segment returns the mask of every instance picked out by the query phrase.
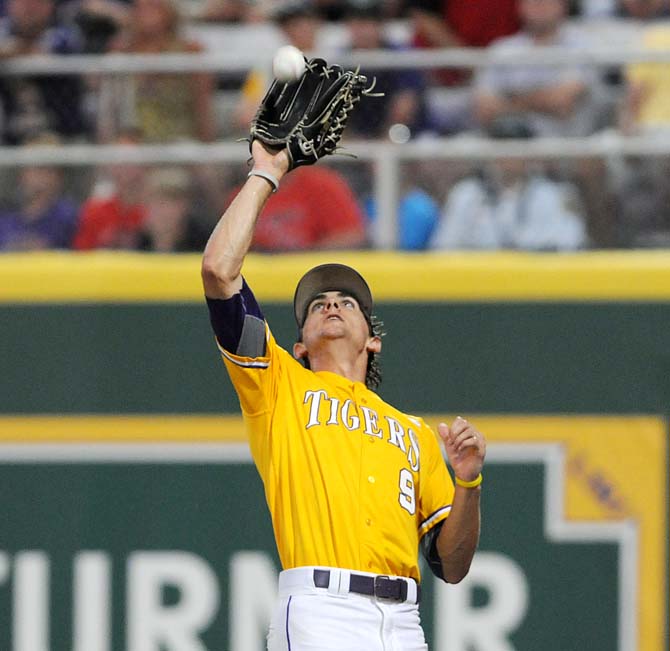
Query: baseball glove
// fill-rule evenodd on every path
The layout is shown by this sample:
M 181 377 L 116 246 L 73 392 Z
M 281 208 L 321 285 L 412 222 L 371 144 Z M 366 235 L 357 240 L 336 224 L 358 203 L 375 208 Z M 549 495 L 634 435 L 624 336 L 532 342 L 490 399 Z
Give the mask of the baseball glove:
M 312 164 L 322 157 L 333 153 L 336 149 L 350 113 L 365 94 L 369 95 L 373 87 L 366 88 L 367 78 L 356 71 L 346 71 L 337 65 L 329 66 L 324 59 L 314 58 L 306 61 L 306 70 L 299 80 L 287 83 L 274 80 L 262 101 L 251 125 L 250 134 L 250 143 L 257 139 L 270 147 L 280 149 L 286 147 L 291 169 L 299 166 Z

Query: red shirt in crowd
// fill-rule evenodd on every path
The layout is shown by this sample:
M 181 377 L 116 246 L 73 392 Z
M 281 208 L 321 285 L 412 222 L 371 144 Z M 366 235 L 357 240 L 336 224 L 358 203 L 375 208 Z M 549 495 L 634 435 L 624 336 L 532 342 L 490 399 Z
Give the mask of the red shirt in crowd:
M 485 47 L 497 39 L 516 33 L 521 27 L 517 4 L 517 0 L 421 0 L 414 5 L 417 9 L 442 17 L 446 26 L 460 42 L 459 45 L 465 47 Z M 461 83 L 469 76 L 462 70 L 442 70 L 437 73 L 437 80 L 446 85 Z M 414 34 L 414 45 L 422 48 L 435 46 L 426 35 L 419 30 Z
M 102 248 L 134 248 L 137 240 L 138 234 L 146 215 L 146 211 L 143 205 L 134 205 L 126 206 L 116 197 L 102 199 L 98 198 L 89 199 L 82 208 L 79 227 L 74 239 L 73 248 L 80 250 L 86 250 Z
M 517 0 L 448 0 L 443 10 L 445 19 L 454 32 L 460 37 L 465 45 L 473 47 L 484 47 L 499 38 L 513 34 L 520 29 L 520 24 L 517 6 Z
M 280 191 L 270 197 L 261 214 L 256 226 L 253 249 L 263 251 L 284 251 L 326 248 L 356 248 L 365 244 L 365 218 L 352 192 L 342 177 L 334 171 L 323 166 L 297 168 L 282 179 Z
M 462 41 L 462 46 L 479 47 L 484 47 L 499 38 L 513 34 L 521 28 L 517 4 L 517 0 L 437 0 L 439 1 L 419 2 L 416 7 L 442 16 L 449 29 Z M 431 45 L 423 35 L 419 33 L 416 37 L 416 44 L 423 47 Z

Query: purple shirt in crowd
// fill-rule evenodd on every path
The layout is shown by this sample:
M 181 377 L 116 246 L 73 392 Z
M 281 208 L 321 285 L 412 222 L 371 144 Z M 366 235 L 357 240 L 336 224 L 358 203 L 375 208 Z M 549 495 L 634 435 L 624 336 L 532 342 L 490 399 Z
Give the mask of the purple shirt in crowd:
M 78 218 L 78 210 L 76 205 L 70 200 L 62 198 L 56 201 L 47 211 L 36 219 L 27 219 L 18 212 L 10 212 L 0 213 L 0 251 L 22 250 L 44 248 L 69 248 L 76 229 Z

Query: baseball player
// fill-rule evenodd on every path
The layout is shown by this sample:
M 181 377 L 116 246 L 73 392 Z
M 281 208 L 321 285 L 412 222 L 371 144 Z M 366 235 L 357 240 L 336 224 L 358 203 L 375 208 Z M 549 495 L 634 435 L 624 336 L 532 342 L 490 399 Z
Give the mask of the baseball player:
M 434 574 L 448 582 L 457 584 L 467 573 L 479 539 L 481 474 L 486 444 L 483 436 L 467 421 L 459 417 L 449 426 L 443 422 L 437 427 L 455 475 L 455 486 L 448 472 L 436 437 L 423 420 L 403 413 L 385 402 L 373 390 L 381 380 L 377 359 L 381 349 L 379 326 L 373 316 L 373 300 L 367 283 L 353 268 L 337 264 L 321 265 L 308 271 L 296 286 L 294 308 L 299 335 L 291 354 L 277 344 L 241 271 L 260 211 L 290 166 L 286 150 L 273 151 L 255 140 L 252 145 L 253 168 L 246 182 L 213 231 L 203 256 L 202 275 L 212 325 L 223 360 L 239 397 L 254 462 L 263 481 L 282 568 L 279 580 L 279 601 L 267 638 L 269 651 L 372 650 L 416 651 L 427 648 L 419 621 L 420 577 L 417 555 L 419 546 Z

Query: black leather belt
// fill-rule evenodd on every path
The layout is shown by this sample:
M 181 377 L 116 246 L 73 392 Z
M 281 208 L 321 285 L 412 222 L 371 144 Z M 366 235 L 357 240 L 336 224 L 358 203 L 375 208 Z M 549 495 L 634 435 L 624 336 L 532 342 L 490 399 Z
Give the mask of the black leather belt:
M 394 578 L 385 575 L 369 576 L 350 573 L 349 588 L 349 592 L 400 602 L 406 601 L 408 593 L 408 581 L 414 579 Z M 330 570 L 315 569 L 313 572 L 313 578 L 315 587 L 324 588 L 328 588 L 330 580 Z M 419 603 L 420 595 L 420 587 L 417 583 L 416 587 L 417 593 L 417 603 Z

